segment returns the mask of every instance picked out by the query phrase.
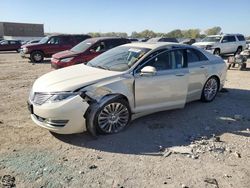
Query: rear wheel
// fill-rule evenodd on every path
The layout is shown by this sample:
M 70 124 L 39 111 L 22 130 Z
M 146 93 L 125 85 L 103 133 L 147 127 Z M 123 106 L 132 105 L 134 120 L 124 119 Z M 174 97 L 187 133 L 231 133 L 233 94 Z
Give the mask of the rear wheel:
M 31 61 L 34 62 L 39 63 L 37 62 L 42 62 L 44 58 L 44 54 L 40 51 L 35 51 L 31 53 Z
M 235 55 L 240 54 L 242 51 L 242 47 L 240 45 L 237 49 L 237 52 L 236 50 Z
M 217 93 L 219 88 L 219 82 L 217 78 L 216 77 L 212 77 L 208 79 L 204 86 L 202 93 L 201 100 L 204 102 L 209 102 L 213 101 L 216 96 Z

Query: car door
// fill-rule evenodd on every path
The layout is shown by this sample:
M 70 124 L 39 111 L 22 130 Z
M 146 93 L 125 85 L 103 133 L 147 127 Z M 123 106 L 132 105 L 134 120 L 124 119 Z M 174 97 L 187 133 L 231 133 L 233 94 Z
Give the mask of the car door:
M 69 36 L 61 36 L 59 41 L 60 45 L 60 51 L 68 50 L 72 48 L 76 43 L 74 40 L 74 38 Z
M 61 42 L 59 36 L 52 36 L 47 42 L 47 44 L 45 50 L 45 54 L 48 54 L 46 55 L 50 56 L 60 51 L 62 51 L 60 47 L 61 47 Z
M 188 79 L 188 70 L 186 66 L 186 62 L 183 50 L 171 50 L 173 51 L 166 50 L 151 58 L 136 69 L 134 73 L 135 81 L 134 91 L 135 101 L 135 111 L 138 112 L 148 110 L 165 109 L 181 108 L 185 105 L 186 99 Z M 156 68 L 156 73 L 153 75 L 145 75 L 141 74 L 141 70 L 146 66 L 150 66 Z
M 233 34 L 232 36 L 228 36 L 229 40 L 229 52 L 227 53 L 235 53 L 236 52 L 238 47 L 235 36 Z
M 224 36 L 222 40 L 222 41 L 221 45 L 222 43 L 221 53 L 232 53 L 236 52 L 237 48 L 236 44 L 236 40 L 235 36 Z
M 208 58 L 198 50 L 192 48 L 188 48 L 187 51 L 187 58 L 189 73 L 188 91 L 187 94 L 187 101 L 191 101 L 195 100 L 200 99 L 203 86 L 206 80 L 207 68 L 207 67 L 209 64 Z
M 230 52 L 230 46 L 228 45 L 230 45 L 229 41 L 229 37 L 228 36 L 224 36 L 221 40 L 220 51 L 221 54 L 228 53 Z
M 9 50 L 17 50 L 19 48 L 18 41 L 9 41 Z

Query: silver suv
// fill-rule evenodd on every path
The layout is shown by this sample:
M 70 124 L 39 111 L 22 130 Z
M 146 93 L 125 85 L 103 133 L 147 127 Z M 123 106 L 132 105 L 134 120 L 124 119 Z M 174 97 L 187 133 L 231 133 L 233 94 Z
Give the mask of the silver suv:
M 243 50 L 246 48 L 246 41 L 244 36 L 240 34 L 223 34 L 221 35 L 211 35 L 206 37 L 200 42 L 194 43 L 193 45 L 204 49 L 216 55 L 226 54 L 235 53 L 233 54 L 238 54 Z

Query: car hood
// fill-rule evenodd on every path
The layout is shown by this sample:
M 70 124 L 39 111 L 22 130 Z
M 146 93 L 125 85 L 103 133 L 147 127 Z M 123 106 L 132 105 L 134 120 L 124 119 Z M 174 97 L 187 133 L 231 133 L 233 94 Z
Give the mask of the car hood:
M 202 46 L 213 45 L 216 43 L 214 42 L 197 42 L 191 45 L 198 46 Z
M 69 57 L 74 57 L 78 55 L 79 54 L 81 54 L 79 52 L 75 52 L 68 50 L 64 50 L 66 51 L 59 52 L 53 55 L 52 58 L 61 59 Z
M 61 69 L 53 71 L 42 76 L 36 80 L 33 86 L 32 91 L 35 92 L 52 92 L 69 91 L 73 91 L 81 87 L 96 83 L 98 81 L 104 80 L 114 76 L 122 75 L 122 73 L 120 72 L 105 70 L 88 66 L 87 65 L 79 64 L 80 65 L 76 65 Z
M 45 45 L 41 43 L 34 43 L 32 44 L 25 44 L 20 47 L 22 48 L 26 48 L 39 47 Z

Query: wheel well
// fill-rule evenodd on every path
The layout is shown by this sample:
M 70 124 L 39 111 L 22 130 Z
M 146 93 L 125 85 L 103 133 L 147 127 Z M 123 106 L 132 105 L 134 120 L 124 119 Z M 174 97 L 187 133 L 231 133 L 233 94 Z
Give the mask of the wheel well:
M 221 51 L 220 48 L 217 47 L 217 48 L 214 49 L 217 50 Z
M 243 49 L 243 47 L 242 46 L 238 46 L 237 50 L 238 49 L 240 48 Z
M 213 75 L 211 76 L 206 80 L 208 80 L 213 77 L 217 79 L 216 80 L 218 81 L 218 90 L 220 87 L 220 79 L 217 75 Z
M 44 52 L 41 50 L 33 50 L 33 52 L 32 50 L 30 54 L 34 53 L 35 52 L 39 52 L 43 54 L 44 56 Z
M 101 100 L 105 98 L 105 97 L 114 96 L 114 98 L 119 99 L 125 100 L 129 105 L 129 103 L 128 99 L 125 95 L 118 93 L 114 93 L 112 94 L 108 94 L 104 96 L 103 96 Z

